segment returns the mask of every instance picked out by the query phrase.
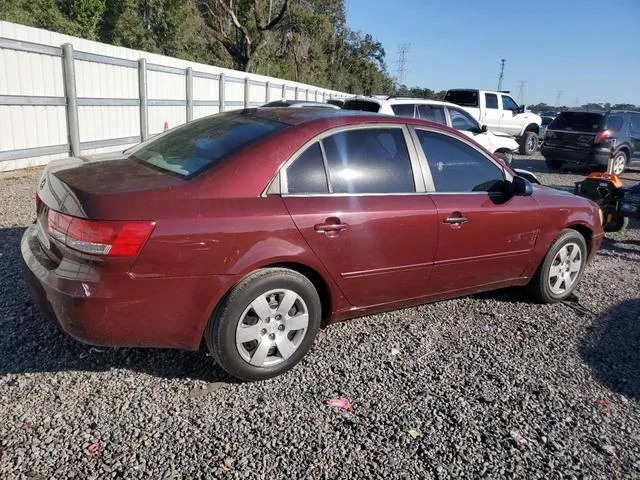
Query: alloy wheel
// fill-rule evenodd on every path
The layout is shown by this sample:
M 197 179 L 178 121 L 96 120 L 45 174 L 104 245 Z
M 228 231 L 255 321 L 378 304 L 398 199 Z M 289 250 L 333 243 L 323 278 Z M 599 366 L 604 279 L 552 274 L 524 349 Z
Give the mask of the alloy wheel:
M 626 164 L 626 158 L 624 154 L 620 153 L 614 158 L 612 168 L 612 172 L 617 175 L 618 175 L 622 174 L 625 168 Z
M 305 336 L 309 322 L 309 311 L 303 299 L 296 292 L 286 289 L 270 290 L 256 298 L 245 309 L 237 326 L 235 338 L 237 351 L 246 362 L 253 366 L 260 367 L 270 367 L 285 361 L 295 353 Z
M 582 266 L 582 253 L 580 247 L 575 243 L 567 243 L 558 251 L 553 260 L 550 268 L 548 277 L 549 287 L 551 291 L 554 295 L 562 295 L 571 289 L 576 282 Z

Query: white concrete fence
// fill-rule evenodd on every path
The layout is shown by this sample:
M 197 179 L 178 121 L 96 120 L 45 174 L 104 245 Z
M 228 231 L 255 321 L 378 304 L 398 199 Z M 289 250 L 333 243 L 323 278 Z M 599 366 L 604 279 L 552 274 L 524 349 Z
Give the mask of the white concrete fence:
M 44 164 L 53 159 L 73 155 L 97 153 L 124 149 L 164 130 L 165 126 L 172 127 L 193 119 L 223 111 L 258 106 L 268 101 L 280 99 L 299 99 L 317 101 L 346 97 L 347 94 L 290 81 L 211 66 L 150 53 L 90 41 L 48 31 L 0 21 L 0 172 Z

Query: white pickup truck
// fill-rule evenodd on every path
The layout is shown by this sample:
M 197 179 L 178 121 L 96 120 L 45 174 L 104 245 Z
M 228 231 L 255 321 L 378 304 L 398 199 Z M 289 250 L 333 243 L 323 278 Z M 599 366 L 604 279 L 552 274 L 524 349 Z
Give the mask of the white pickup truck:
M 523 106 L 519 106 L 515 100 L 505 91 L 491 91 L 467 89 L 453 89 L 447 91 L 444 101 L 459 105 L 474 117 L 480 124 L 485 125 L 489 131 L 499 131 L 507 133 L 516 137 L 519 144 L 519 153 L 528 155 L 534 153 L 538 145 L 538 136 L 542 120 L 541 117 L 531 112 L 526 112 Z

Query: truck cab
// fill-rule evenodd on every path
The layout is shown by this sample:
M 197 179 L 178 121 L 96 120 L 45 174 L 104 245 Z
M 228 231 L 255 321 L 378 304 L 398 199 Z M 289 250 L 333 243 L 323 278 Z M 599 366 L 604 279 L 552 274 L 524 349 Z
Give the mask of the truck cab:
M 541 119 L 537 114 L 525 111 L 524 106 L 520 106 L 507 91 L 491 91 L 468 89 L 453 89 L 447 91 L 444 101 L 459 105 L 472 115 L 477 121 L 486 126 L 488 130 L 505 132 L 516 137 L 520 146 L 519 153 L 524 154 L 532 154 L 537 149 Z

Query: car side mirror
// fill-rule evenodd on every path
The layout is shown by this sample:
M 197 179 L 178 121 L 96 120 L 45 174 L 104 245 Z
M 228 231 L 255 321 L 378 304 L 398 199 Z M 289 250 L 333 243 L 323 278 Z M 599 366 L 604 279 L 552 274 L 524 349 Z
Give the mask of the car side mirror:
M 519 106 L 518 105 L 517 111 L 516 109 L 515 114 L 521 114 L 525 112 L 525 106 L 523 105 Z
M 484 133 L 488 131 L 487 127 L 488 126 L 484 124 L 480 126 L 480 133 Z
M 511 191 L 513 195 L 518 196 L 528 196 L 532 195 L 533 191 L 533 187 L 530 181 L 524 178 L 519 176 L 515 176 L 511 184 Z

